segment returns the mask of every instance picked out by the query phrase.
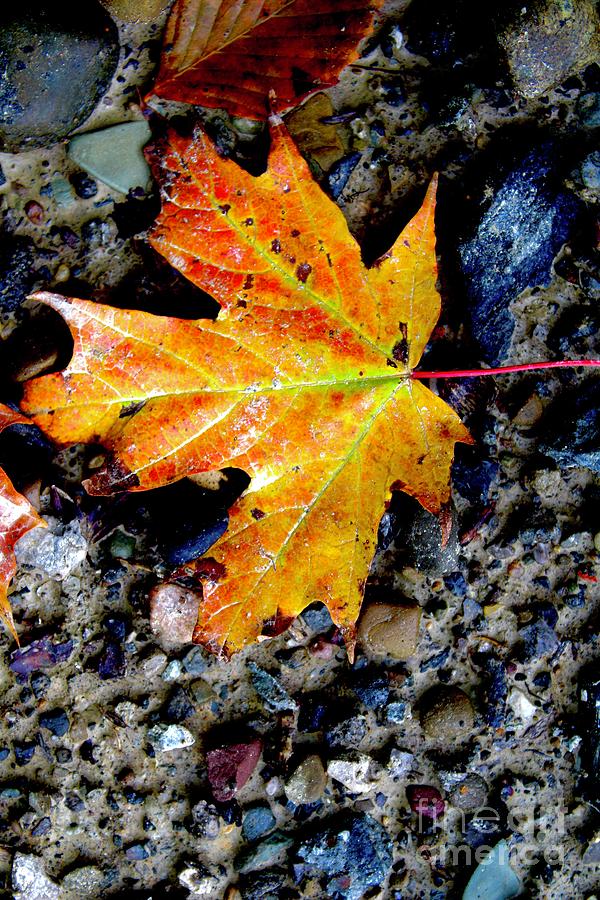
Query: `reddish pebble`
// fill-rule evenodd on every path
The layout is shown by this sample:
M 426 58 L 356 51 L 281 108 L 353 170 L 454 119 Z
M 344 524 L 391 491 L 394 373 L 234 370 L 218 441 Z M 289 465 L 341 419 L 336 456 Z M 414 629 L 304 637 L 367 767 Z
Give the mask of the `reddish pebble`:
M 150 604 L 150 625 L 153 633 L 169 643 L 178 644 L 191 642 L 194 629 L 197 619 L 199 602 L 200 598 L 198 594 L 173 583 L 162 583 L 152 589 L 149 596 Z
M 38 225 L 42 224 L 44 219 L 44 210 L 41 204 L 32 200 L 27 202 L 24 208 L 25 213 L 28 218 L 33 224 Z
M 309 651 L 311 655 L 320 659 L 328 660 L 332 659 L 338 647 L 323 638 L 319 635 L 309 646 Z
M 440 817 L 444 814 L 445 804 L 440 792 L 434 787 L 425 785 L 409 785 L 406 789 L 407 797 L 412 811 L 417 814 L 427 819 L 434 820 Z
M 231 800 L 234 796 L 246 783 L 252 774 L 258 762 L 262 749 L 262 745 L 260 739 L 248 743 L 231 745 L 207 752 L 207 761 L 208 777 L 215 800 L 222 802 Z

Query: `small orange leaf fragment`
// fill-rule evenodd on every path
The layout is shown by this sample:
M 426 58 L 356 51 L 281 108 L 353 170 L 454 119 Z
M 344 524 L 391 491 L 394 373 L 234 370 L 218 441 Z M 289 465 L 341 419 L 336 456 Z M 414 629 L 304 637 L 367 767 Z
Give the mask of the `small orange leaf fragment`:
M 310 0 L 176 0 L 167 23 L 160 67 L 153 93 L 164 98 L 212 107 L 225 108 L 232 114 L 256 119 L 266 119 L 268 92 L 275 91 L 280 110 L 294 105 L 307 94 L 336 82 L 341 69 L 357 56 L 357 46 L 370 29 L 374 10 L 381 5 L 381 0 L 322 0 L 317 4 Z
M 340 210 L 319 188 L 279 119 L 273 123 L 269 169 L 257 179 L 221 157 L 201 131 L 192 139 L 171 135 L 161 158 L 165 198 L 151 242 L 171 263 L 223 305 L 216 321 L 179 321 L 48 294 L 36 295 L 66 318 L 74 337 L 75 353 L 67 371 L 38 378 L 26 386 L 24 407 L 47 433 L 60 442 L 101 441 L 111 452 L 111 462 L 87 482 L 90 493 L 148 489 L 199 472 L 231 466 L 244 469 L 252 478 L 248 491 L 231 508 L 229 530 L 193 568 L 203 581 L 203 601 L 193 639 L 218 652 L 236 652 L 274 622 L 284 622 L 315 600 L 325 602 L 350 645 L 377 539 L 378 524 L 393 484 L 416 497 L 426 508 L 437 514 L 449 499 L 449 475 L 455 442 L 471 440 L 454 411 L 411 375 L 439 315 L 434 227 L 435 181 L 430 186 L 422 207 L 380 263 L 367 270 Z
M 17 492 L 5 472 L 0 467 L 0 621 L 4 622 L 17 642 L 18 638 L 7 594 L 8 588 L 16 570 L 16 562 L 14 554 L 14 547 L 19 538 L 37 525 L 46 525 L 26 498 Z M 5 428 L 15 424 L 29 424 L 27 419 L 0 403 L 0 432 Z

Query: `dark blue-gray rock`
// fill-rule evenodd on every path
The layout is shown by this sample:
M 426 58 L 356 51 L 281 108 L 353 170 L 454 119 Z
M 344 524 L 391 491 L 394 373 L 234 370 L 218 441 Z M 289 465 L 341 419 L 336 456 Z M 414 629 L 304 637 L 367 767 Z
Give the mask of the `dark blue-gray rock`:
M 324 829 L 300 843 L 297 853 L 307 874 L 326 876 L 326 896 L 334 896 L 349 900 L 360 900 L 368 889 L 377 886 L 383 886 L 392 863 L 392 839 L 386 830 L 374 819 L 367 815 L 357 815 Z
M 208 668 L 209 662 L 207 658 L 207 653 L 200 647 L 194 647 L 183 657 L 182 664 L 186 672 L 191 675 L 197 675 L 203 673 Z
M 251 683 L 254 688 L 266 705 L 272 711 L 285 711 L 294 710 L 297 705 L 277 679 L 253 662 L 248 662 L 248 668 L 251 674 Z
M 470 233 L 459 239 L 458 252 L 461 275 L 466 296 L 466 311 L 483 359 L 490 364 L 499 364 L 507 355 L 514 328 L 514 319 L 509 310 L 509 303 L 528 287 L 546 285 L 550 279 L 553 260 L 570 235 L 582 207 L 575 195 L 561 188 L 559 167 L 561 156 L 560 148 L 547 141 L 517 159 L 513 167 L 499 181 L 497 173 L 500 167 L 497 160 L 493 160 L 488 173 L 477 189 L 477 196 L 472 200 L 479 208 L 474 226 L 469 229 Z
M 66 734 L 70 727 L 69 719 L 64 709 L 59 708 L 54 710 L 48 711 L 40 714 L 39 722 L 41 727 L 49 731 L 56 737 L 61 737 Z
M 86 3 L 85 12 L 72 0 L 57 4 L 29 0 L 18 5 L 4 4 L 0 17 L 0 148 L 13 152 L 25 147 L 43 146 L 62 139 L 87 119 L 109 86 L 118 63 L 119 45 L 117 29 L 112 19 L 95 0 Z
M 360 152 L 354 152 L 345 156 L 333 165 L 328 175 L 329 189 L 331 196 L 336 200 L 340 197 L 353 171 L 361 158 Z
M 354 672 L 351 685 L 353 691 L 367 708 L 374 709 L 383 707 L 388 702 L 390 691 L 389 682 L 387 678 L 371 670 Z
M 582 673 L 579 687 L 580 707 L 581 733 L 584 739 L 583 746 L 584 772 L 587 772 L 586 786 L 590 794 L 596 799 L 600 797 L 600 672 L 597 665 L 593 665 Z
M 541 451 L 555 460 L 562 467 L 584 466 L 600 474 L 600 380 L 592 377 L 576 388 L 567 392 L 557 400 L 547 412 L 540 429 L 541 434 L 538 446 Z
M 20 766 L 25 765 L 32 759 L 37 747 L 37 743 L 30 741 L 25 742 L 15 742 L 13 746 L 16 764 Z
M 494 728 L 502 727 L 505 719 L 508 688 L 505 666 L 503 662 L 488 655 L 485 661 L 485 674 L 484 678 L 486 701 L 484 712 L 487 723 Z
M 101 679 L 105 680 L 123 677 L 126 669 L 126 662 L 123 650 L 118 642 L 110 640 L 106 642 L 105 647 L 98 660 L 98 673 Z
M 328 729 L 325 734 L 325 739 L 328 745 L 333 748 L 345 748 L 356 749 L 365 737 L 367 733 L 367 723 L 365 717 L 361 715 L 350 717 Z
M 30 292 L 35 280 L 33 243 L 30 239 L 22 237 L 4 238 L 0 243 L 0 313 L 14 313 L 19 309 Z
M 553 628 L 546 622 L 543 619 L 520 629 L 519 634 L 524 643 L 523 650 L 523 656 L 526 661 L 537 659 L 544 655 L 553 653 L 559 648 L 559 640 Z
M 327 607 L 320 603 L 307 607 L 301 614 L 301 618 L 309 629 L 316 633 L 322 632 L 328 630 L 332 625 L 332 620 Z
M 164 707 L 164 718 L 169 722 L 181 723 L 194 714 L 195 708 L 186 692 L 181 686 L 176 686 Z
M 483 505 L 487 503 L 491 486 L 497 475 L 500 468 L 497 462 L 483 457 L 480 448 L 475 449 L 469 446 L 457 445 L 457 451 L 452 467 L 452 487 L 466 500 L 471 504 Z

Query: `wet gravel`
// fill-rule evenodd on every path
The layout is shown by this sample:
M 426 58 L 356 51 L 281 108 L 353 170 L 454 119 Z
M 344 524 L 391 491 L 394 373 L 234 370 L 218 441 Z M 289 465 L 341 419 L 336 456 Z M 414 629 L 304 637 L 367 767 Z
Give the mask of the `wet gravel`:
M 528 897 L 593 897 L 600 888 L 600 682 L 597 641 L 600 566 L 598 378 L 591 373 L 563 371 L 430 385 L 455 407 L 476 437 L 476 446 L 456 450 L 451 538 L 442 548 L 439 524 L 407 497 L 396 493 L 383 516 L 353 663 L 324 607 L 314 604 L 282 635 L 262 642 L 226 663 L 189 643 L 199 597 L 191 584 L 168 582 L 171 570 L 207 547 L 227 527 L 227 505 L 246 483 L 232 472 L 217 492 L 187 481 L 151 494 L 100 500 L 84 495 L 80 479 L 97 464 L 98 447 L 55 450 L 32 428 L 17 425 L 0 437 L 0 463 L 43 513 L 50 526 L 21 540 L 11 599 L 22 647 L 0 635 L 3 714 L 0 726 L 0 896 L 22 898 L 184 897 L 237 898 L 460 898 L 478 861 L 477 850 L 507 840 L 511 865 Z M 532 4 L 388 2 L 361 61 L 287 121 L 322 185 L 340 204 L 369 261 L 382 253 L 417 206 L 430 173 L 441 171 L 438 237 L 444 310 L 423 364 L 428 369 L 598 355 L 599 82 L 594 4 L 544 0 Z M 17 402 L 24 379 L 64 364 L 71 348 L 60 320 L 25 298 L 38 287 L 163 314 L 214 315 L 215 305 L 153 254 L 143 237 L 159 206 L 154 187 L 136 185 L 125 193 L 80 168 L 66 136 L 136 121 L 160 133 L 166 116 L 203 120 L 222 150 L 258 171 L 267 143 L 257 126 L 215 110 L 139 109 L 158 57 L 165 3 L 110 1 L 119 34 L 98 25 L 116 71 L 103 97 L 95 77 L 85 102 L 39 146 L 0 154 L 2 213 L 0 240 L 0 399 Z M 14 112 L 14 97 L 0 91 L 0 125 Z

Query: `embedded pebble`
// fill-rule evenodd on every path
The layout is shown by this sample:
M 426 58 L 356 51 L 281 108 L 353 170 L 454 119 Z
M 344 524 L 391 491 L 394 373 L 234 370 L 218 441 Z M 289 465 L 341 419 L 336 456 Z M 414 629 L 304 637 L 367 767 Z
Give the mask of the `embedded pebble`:
M 95 866 L 90 865 L 77 868 L 69 872 L 62 878 L 61 885 L 62 890 L 68 894 L 72 894 L 78 900 L 82 897 L 91 897 L 99 894 L 103 887 L 105 880 L 102 870 Z
M 181 644 L 191 642 L 198 614 L 199 594 L 173 583 L 166 582 L 155 586 L 149 593 L 150 611 L 150 628 L 154 634 L 172 644 Z
M 204 866 L 190 865 L 186 865 L 178 874 L 179 883 L 185 888 L 190 891 L 192 897 L 215 897 L 220 884 L 220 878 Z
M 371 786 L 371 781 L 368 776 L 371 763 L 370 757 L 364 754 L 358 754 L 354 757 L 332 759 L 328 762 L 327 769 L 327 774 L 332 778 L 341 783 L 351 793 L 362 793 L 369 790 Z
M 226 746 L 212 750 L 207 753 L 207 767 L 208 777 L 215 799 L 219 801 L 231 800 L 234 796 L 247 782 L 256 767 L 262 751 L 262 743 L 258 739 L 254 741 Z
M 598 58 L 600 50 L 598 13 L 596 4 L 591 0 L 579 0 L 575 3 L 558 0 L 545 0 L 541 2 L 523 5 L 509 28 L 500 37 L 500 42 L 506 52 L 513 82 L 522 95 L 529 98 L 537 98 L 562 81 L 572 72 L 580 71 Z
M 81 532 L 79 521 L 75 520 L 54 533 L 48 529 L 37 527 L 23 536 L 16 545 L 16 556 L 20 565 L 26 565 L 43 570 L 50 576 L 63 580 L 87 558 L 88 542 Z
M 383 826 L 369 815 L 357 815 L 330 827 L 326 827 L 301 842 L 297 851 L 307 873 L 317 872 L 327 876 L 327 889 L 325 896 L 339 896 L 345 900 L 360 900 L 370 887 L 382 887 L 392 864 L 392 839 Z
M 189 730 L 178 724 L 169 724 L 159 723 L 148 730 L 148 739 L 150 743 L 154 748 L 156 752 L 167 752 L 192 746 L 195 742 L 195 738 Z
M 489 791 L 488 786 L 482 777 L 474 773 L 468 775 L 462 780 L 454 786 L 450 793 L 449 798 L 452 805 L 466 812 L 472 812 L 485 806 Z
M 327 776 L 322 762 L 319 756 L 312 754 L 302 761 L 293 772 L 285 783 L 285 794 L 294 804 L 299 805 L 306 803 L 313 803 L 320 799 L 327 785 Z
M 427 738 L 440 744 L 453 743 L 458 743 L 470 737 L 474 726 L 474 711 L 471 701 L 466 693 L 457 687 L 449 686 L 438 686 L 430 689 L 421 699 L 420 723 Z
M 470 879 L 461 900 L 507 900 L 520 894 L 522 890 L 521 881 L 510 866 L 509 849 L 506 841 L 500 840 L 492 849 L 487 857 L 480 862 Z
M 270 864 L 274 862 L 281 853 L 291 847 L 294 842 L 294 838 L 281 831 L 277 831 L 256 845 L 240 852 L 234 860 L 234 868 L 241 873 L 246 873 Z
M 15 892 L 15 900 L 59 900 L 61 893 L 58 885 L 50 878 L 46 874 L 41 860 L 38 856 L 25 854 L 18 852 L 14 856 L 12 868 L 12 885 Z
M 397 660 L 406 660 L 416 651 L 421 612 L 420 606 L 414 605 L 397 605 L 386 603 L 372 603 L 362 613 L 358 628 L 358 636 L 365 649 L 377 655 L 388 655 Z
M 253 662 L 248 662 L 248 668 L 251 674 L 251 682 L 254 688 L 265 703 L 268 709 L 275 711 L 281 711 L 292 710 L 296 708 L 296 704 L 276 678 Z
M 265 805 L 259 805 L 248 808 L 245 813 L 242 824 L 242 831 L 244 838 L 248 841 L 254 841 L 266 834 L 274 828 L 276 820 L 269 806 Z
M 445 808 L 445 803 L 438 789 L 432 786 L 426 785 L 409 785 L 406 789 L 407 798 L 412 811 L 423 818 L 434 820 L 443 816 Z

